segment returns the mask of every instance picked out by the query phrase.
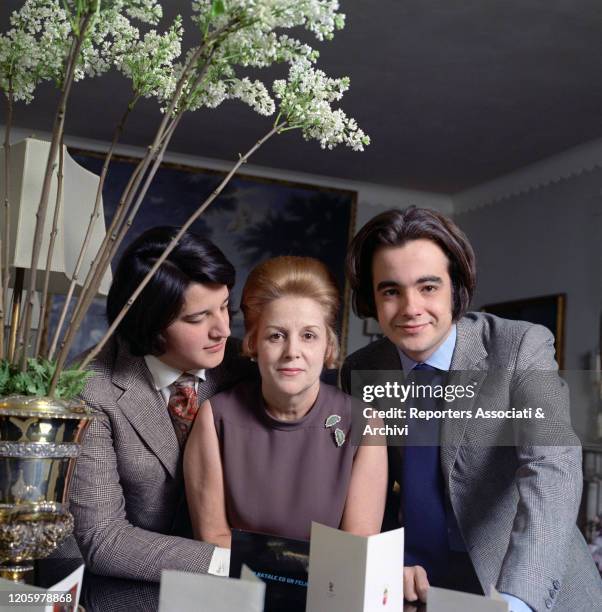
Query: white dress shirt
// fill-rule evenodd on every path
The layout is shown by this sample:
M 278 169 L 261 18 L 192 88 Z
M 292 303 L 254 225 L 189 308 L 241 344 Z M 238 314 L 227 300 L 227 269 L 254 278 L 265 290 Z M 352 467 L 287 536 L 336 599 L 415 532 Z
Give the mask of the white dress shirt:
M 206 381 L 206 376 L 205 369 L 193 370 L 183 372 L 168 365 L 161 361 L 158 357 L 151 355 L 145 355 L 144 359 L 151 374 L 154 386 L 161 394 L 164 397 L 166 408 L 171 394 L 174 389 L 174 383 L 184 373 L 191 374 L 196 377 L 195 384 L 195 392 L 198 391 L 198 387 L 199 381 Z M 230 549 L 215 547 L 208 570 L 208 573 L 220 576 L 228 576 L 229 572 L 230 554 Z

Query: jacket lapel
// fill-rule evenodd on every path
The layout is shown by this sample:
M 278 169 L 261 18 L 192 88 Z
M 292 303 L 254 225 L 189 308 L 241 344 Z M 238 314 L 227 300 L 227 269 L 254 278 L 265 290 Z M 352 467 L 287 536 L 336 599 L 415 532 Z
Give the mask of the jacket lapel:
M 479 319 L 473 320 L 462 318 L 457 323 L 457 337 L 450 370 L 450 377 L 447 384 L 464 386 L 475 385 L 473 398 L 463 397 L 453 402 L 453 408 L 457 410 L 471 410 L 478 396 L 479 390 L 486 376 L 487 364 L 486 358 L 488 354 L 480 330 L 482 324 Z M 449 477 L 455 462 L 458 450 L 464 436 L 468 419 L 445 419 L 442 424 L 441 439 L 441 465 L 445 476 Z
M 388 338 L 383 338 L 371 357 L 371 364 L 369 369 L 374 370 L 400 370 L 401 366 L 400 356 L 396 347 Z
M 167 410 L 163 396 L 154 387 L 150 373 L 142 357 L 133 357 L 120 342 L 112 382 L 123 391 L 117 402 L 124 415 L 138 434 L 162 463 L 172 477 L 176 477 L 181 451 L 175 433 L 174 427 Z

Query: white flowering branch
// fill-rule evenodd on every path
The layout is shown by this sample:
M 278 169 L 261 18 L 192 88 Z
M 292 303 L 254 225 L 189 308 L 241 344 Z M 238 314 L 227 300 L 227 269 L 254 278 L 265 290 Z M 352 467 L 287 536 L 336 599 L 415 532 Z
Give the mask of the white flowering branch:
M 267 141 L 285 127 L 285 121 L 275 126 L 252 146 L 245 154 L 240 156 L 238 160 L 226 176 L 211 194 L 186 221 L 154 264 L 134 291 L 122 309 L 117 315 L 109 328 L 101 339 L 78 367 L 81 370 L 85 369 L 98 354 L 112 335 L 129 310 L 131 306 L 178 243 L 184 234 L 190 227 L 213 202 L 221 193 L 241 166 Z
M 57 358 L 57 367 L 50 386 L 51 392 L 54 390 L 63 367 L 66 362 L 77 331 L 95 296 L 98 288 L 113 256 L 116 252 L 131 224 L 156 173 L 163 158 L 164 153 L 186 108 L 182 103 L 174 116 L 172 116 L 184 89 L 205 48 L 204 44 L 193 53 L 177 84 L 171 101 L 165 113 L 152 145 L 148 148 L 146 156 L 141 161 L 123 195 L 113 220 L 99 251 L 98 260 L 94 262 L 90 269 L 90 275 L 81 292 L 65 336 L 61 343 Z M 210 49 L 208 56 L 192 86 L 198 86 L 204 77 L 214 49 Z M 141 188 L 141 183 L 151 163 L 153 164 Z M 229 23 L 224 29 L 230 27 Z
M 341 120 L 341 111 L 331 109 L 331 103 L 340 100 L 348 85 L 348 79 L 328 79 L 320 70 L 315 70 L 302 59 L 291 67 L 287 81 L 277 81 L 274 85 L 276 97 L 282 101 L 282 107 L 270 131 L 242 155 L 219 185 L 188 219 L 140 283 L 99 342 L 87 355 L 78 368 L 84 370 L 98 354 L 117 328 L 136 299 L 188 229 L 213 202 L 224 189 L 241 166 L 266 142 L 274 135 L 293 129 L 301 130 L 306 139 L 317 139 L 325 147 L 332 148 L 338 144 L 345 144 L 355 150 L 362 150 L 363 146 L 369 144 L 369 138 L 349 119 Z M 320 131 L 318 117 L 321 118 L 324 128 Z M 289 126 L 289 121 L 295 122 Z
M 370 140 L 344 112 L 331 107 L 348 87 L 348 79 L 330 79 L 312 67 L 319 55 L 311 46 L 281 32 L 286 29 L 303 28 L 320 40 L 330 39 L 344 24 L 344 16 L 338 12 L 338 0 L 192 0 L 193 20 L 201 40 L 180 62 L 182 26 L 180 17 L 162 35 L 152 29 L 143 35 L 131 22 L 131 18 L 155 25 L 162 13 L 158 0 L 25 0 L 23 9 L 11 17 L 12 28 L 0 41 L 0 87 L 6 92 L 9 81 L 14 85 L 15 98 L 29 102 L 39 81 L 53 79 L 62 89 L 47 167 L 47 177 L 55 166 L 57 137 L 62 136 L 66 100 L 71 83 L 87 76 L 96 76 L 113 66 L 132 82 L 133 101 L 116 130 L 104 162 L 94 205 L 70 286 L 47 356 L 56 359 L 55 373 L 49 391 L 53 393 L 77 331 L 110 264 L 142 204 L 183 114 L 202 108 L 215 108 L 228 99 L 238 99 L 265 117 L 278 112 L 270 130 L 243 155 L 213 193 L 194 212 L 144 282 L 147 283 L 185 231 L 219 195 L 242 164 L 273 135 L 298 128 L 306 139 L 316 139 L 327 149 L 342 143 L 360 151 Z M 100 208 L 100 200 L 110 161 L 127 116 L 140 97 L 155 97 L 161 105 L 163 114 L 154 137 L 128 181 L 102 244 L 94 257 L 68 322 L 67 314 Z M 238 74 L 238 69 L 261 68 L 283 61 L 291 65 L 287 81 L 275 81 L 271 92 L 261 80 Z M 25 319 L 19 329 L 19 352 L 23 368 L 31 326 L 31 283 Z M 85 367 L 103 346 L 125 314 L 120 315 L 81 367 Z M 36 227 L 44 220 L 45 208 L 42 197 Z M 127 304 L 132 304 L 144 287 L 138 287 Z M 32 274 L 35 278 L 36 254 L 32 252 Z M 85 13 L 91 15 L 90 24 L 81 23 Z M 52 255 L 52 246 L 47 258 L 47 275 Z M 42 340 L 38 339 L 35 352 L 39 354 Z M 53 221 L 52 239 L 57 228 Z
M 164 97 L 169 90 L 169 83 L 160 76 L 170 72 L 172 61 L 180 54 L 182 30 L 181 19 L 177 17 L 170 29 L 163 35 L 158 34 L 153 30 L 145 35 L 143 39 L 139 40 L 139 31 L 119 15 L 112 14 L 104 20 L 114 25 L 113 37 L 115 42 L 109 53 L 105 51 L 106 56 L 112 58 L 118 68 L 132 80 L 133 96 L 121 120 L 117 126 L 110 146 L 105 158 L 97 190 L 94 206 L 66 297 L 48 354 L 48 359 L 53 357 L 79 275 L 80 268 L 91 237 L 94 225 L 99 216 L 102 191 L 112 154 L 124 128 L 126 120 L 140 97 L 148 97 L 154 95 Z M 100 34 L 96 35 L 96 41 L 105 39 L 110 28 L 106 25 L 99 28 Z M 154 20 L 156 13 L 156 4 L 146 17 L 147 20 Z M 94 71 L 99 72 L 98 64 Z
M 11 15 L 11 30 L 0 38 L 0 88 L 5 90 L 11 82 L 15 85 L 15 99 L 31 100 L 33 91 L 39 82 L 50 78 L 60 85 L 62 94 L 56 117 L 46 174 L 36 221 L 36 230 L 44 224 L 48 198 L 44 191 L 56 164 L 56 141 L 61 132 L 64 121 L 64 110 L 72 82 L 84 77 L 100 74 L 112 64 L 116 41 L 124 39 L 134 30 L 122 13 L 149 23 L 156 23 L 163 11 L 156 0 L 62 0 L 63 8 L 58 0 L 26 0 L 22 8 Z M 32 298 L 29 290 L 25 317 L 21 319 L 18 335 L 18 347 L 21 352 L 21 363 L 24 368 L 31 325 Z M 36 253 L 32 252 L 32 273 L 29 278 L 36 275 Z M 34 246 L 39 245 L 39 240 L 35 240 Z
M 278 80 L 274 82 L 273 89 L 277 99 L 280 100 L 280 114 L 286 118 L 289 125 L 288 129 L 300 129 L 306 140 L 317 139 L 320 143 L 321 147 L 331 149 L 340 144 L 344 144 L 356 151 L 363 151 L 365 146 L 370 143 L 370 139 L 357 125 L 354 119 L 350 118 L 340 109 L 332 110 L 332 103 L 340 100 L 349 87 L 349 78 L 334 79 L 326 77 L 323 71 L 315 69 L 306 59 L 299 59 L 291 66 L 288 81 Z
M 179 79 L 170 103 L 167 108 L 152 145 L 147 149 L 147 153 L 138 165 L 134 175 L 121 198 L 118 208 L 98 254 L 90 269 L 90 274 L 81 292 L 65 336 L 61 343 L 57 358 L 57 367 L 51 386 L 52 390 L 65 363 L 79 327 L 93 300 L 107 268 L 132 224 L 135 216 L 162 161 L 164 153 L 182 116 L 190 107 L 190 99 L 198 89 L 205 77 L 218 44 L 230 33 L 240 26 L 237 19 L 232 19 L 213 31 L 201 45 L 191 53 Z M 145 174 L 147 179 L 142 185 Z

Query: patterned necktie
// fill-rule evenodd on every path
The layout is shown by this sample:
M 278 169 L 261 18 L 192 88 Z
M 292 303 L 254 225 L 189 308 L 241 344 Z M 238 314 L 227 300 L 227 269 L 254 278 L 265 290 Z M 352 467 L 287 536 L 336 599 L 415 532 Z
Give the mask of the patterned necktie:
M 401 508 L 405 530 L 405 554 L 404 565 L 420 565 L 425 567 L 430 584 L 439 585 L 447 570 L 449 552 L 443 476 L 440 465 L 439 420 L 433 419 L 429 421 L 417 421 L 409 426 L 417 429 L 417 438 L 423 445 L 407 446 L 403 448 L 402 497 Z M 416 384 L 436 385 L 438 380 L 438 369 L 426 364 L 417 364 L 413 370 L 424 373 L 416 379 Z M 424 410 L 434 410 L 438 407 L 436 399 L 424 399 L 418 406 Z
M 170 396 L 168 404 L 168 411 L 171 418 L 180 447 L 184 446 L 191 427 L 198 410 L 198 404 L 197 393 L 195 389 L 196 376 L 184 373 L 173 383 L 174 388 Z

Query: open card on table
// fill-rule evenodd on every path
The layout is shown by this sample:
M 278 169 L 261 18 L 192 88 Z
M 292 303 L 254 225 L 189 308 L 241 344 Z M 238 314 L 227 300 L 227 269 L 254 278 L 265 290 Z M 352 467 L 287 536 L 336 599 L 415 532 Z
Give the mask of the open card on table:
M 307 577 L 309 558 L 309 542 L 233 529 L 232 534 L 232 544 L 230 560 L 230 577 L 241 577 L 241 568 L 244 563 L 261 579 L 266 583 L 265 612 L 304 612 L 307 590 Z
M 313 522 L 311 532 L 308 592 L 306 612 L 382 612 L 393 611 L 397 612 L 403 608 L 403 567 L 404 533 L 403 528 L 367 537 L 357 536 Z
M 161 575 L 159 602 L 159 612 L 231 612 L 235 610 L 239 612 L 263 612 L 264 606 L 265 584 L 260 580 L 247 568 L 243 567 L 241 579 L 236 579 L 168 570 L 164 570 Z
M 77 610 L 83 581 L 84 565 L 81 565 L 64 579 L 48 588 L 42 588 L 0 579 L 0 611 L 39 612 L 73 612 Z
M 477 610 L 480 612 L 509 612 L 509 605 L 493 588 L 490 597 L 488 597 L 451 590 L 434 587 L 429 587 L 427 594 L 427 608 L 428 612 L 466 612 L 469 610 Z

